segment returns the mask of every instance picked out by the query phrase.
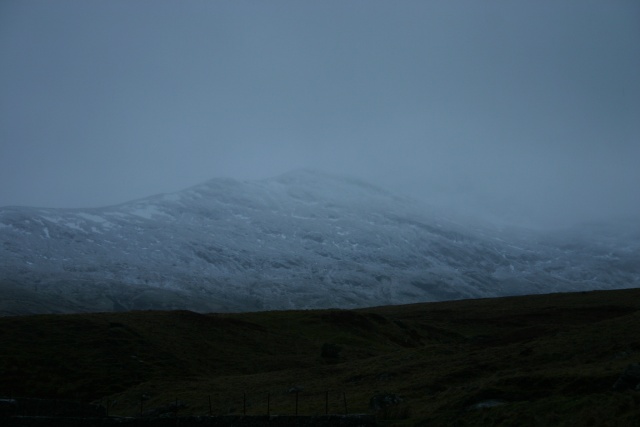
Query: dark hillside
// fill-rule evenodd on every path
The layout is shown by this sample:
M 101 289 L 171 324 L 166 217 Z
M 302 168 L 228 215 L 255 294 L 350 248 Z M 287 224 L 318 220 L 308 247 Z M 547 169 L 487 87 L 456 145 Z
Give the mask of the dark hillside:
M 287 311 L 204 315 L 186 311 L 21 316 L 0 318 L 0 395 L 108 402 L 111 414 L 133 415 L 180 400 L 182 414 L 207 414 L 210 410 L 216 414 L 260 414 L 269 413 L 293 414 L 297 395 L 299 414 L 341 413 L 348 412 L 376 412 L 381 423 L 442 425 L 630 425 L 640 417 L 640 390 L 613 390 L 613 385 L 628 365 L 640 362 L 640 289 L 627 290 L 543 295 L 381 307 L 357 310 Z

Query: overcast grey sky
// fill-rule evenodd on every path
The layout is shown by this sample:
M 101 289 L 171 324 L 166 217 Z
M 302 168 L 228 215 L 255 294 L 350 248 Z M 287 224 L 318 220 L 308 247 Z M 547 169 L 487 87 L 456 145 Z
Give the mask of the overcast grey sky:
M 247 179 L 269 177 L 301 167 L 354 176 L 437 205 L 456 206 L 468 214 L 480 213 L 558 223 L 640 213 L 640 4 L 637 0 L 459 1 L 329 1 L 194 1 L 129 0 L 89 1 L 3 0 L 0 4 L 0 206 L 89 207 L 114 204 L 162 192 L 174 191 L 220 176 Z

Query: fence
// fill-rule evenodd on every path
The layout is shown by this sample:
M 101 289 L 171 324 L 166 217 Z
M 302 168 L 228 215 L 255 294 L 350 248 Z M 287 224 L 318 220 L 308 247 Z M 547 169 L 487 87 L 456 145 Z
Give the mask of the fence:
M 352 415 L 350 403 L 346 392 L 303 392 L 299 389 L 295 388 L 278 393 L 269 392 L 259 393 L 243 393 L 237 396 L 227 396 L 223 399 L 217 398 L 212 399 L 212 395 L 190 396 L 190 400 L 176 398 L 159 406 L 157 400 L 153 400 L 147 395 L 141 395 L 136 401 L 128 400 L 102 400 L 91 402 L 80 400 L 13 397 L 0 398 L 0 417 L 14 416 L 23 417 L 107 417 L 111 416 L 148 417 L 209 416 L 272 416 L 276 415 L 297 416 L 307 416 Z M 356 411 L 366 412 L 370 405 L 360 401 L 356 407 Z
M 107 415 L 105 408 L 103 406 L 79 400 L 51 399 L 29 398 L 18 398 L 9 397 L 5 398 L 0 398 L 0 416 L 4 417 L 11 416 L 46 417 L 103 417 Z
M 370 415 L 362 415 L 344 416 L 331 415 L 318 417 L 286 416 L 257 416 L 253 417 L 247 416 L 188 417 L 168 418 L 115 418 L 111 417 L 95 418 L 10 417 L 2 419 L 2 427 L 122 427 L 253 427 L 376 427 L 375 418 Z
M 303 393 L 298 389 L 292 389 L 285 393 L 271 393 L 273 392 L 247 394 L 243 392 L 242 396 L 228 397 L 225 403 L 213 402 L 211 394 L 199 399 L 199 408 L 205 407 L 206 415 L 262 415 L 270 416 L 275 413 L 298 416 L 303 414 L 310 415 L 349 414 L 349 407 L 346 392 L 332 394 L 328 391 L 311 393 Z M 147 410 L 146 396 L 141 396 L 139 402 L 139 412 L 140 416 L 151 415 L 158 415 L 177 412 L 189 407 L 178 398 L 164 406 Z
M 360 414 L 348 415 L 328 415 L 328 392 L 325 392 L 325 415 L 298 415 L 300 392 L 293 392 L 293 410 L 297 413 L 292 415 L 278 415 L 270 414 L 271 406 L 271 394 L 267 393 L 264 400 L 266 415 L 246 415 L 247 395 L 243 393 L 243 415 L 214 415 L 210 397 L 206 397 L 209 404 L 209 414 L 182 416 L 179 412 L 188 406 L 178 399 L 163 407 L 144 412 L 144 399 L 140 399 L 140 414 L 135 417 L 114 417 L 109 414 L 109 405 L 87 403 L 77 400 L 22 398 L 0 398 L 0 423 L 4 427 L 107 427 L 115 426 L 126 427 L 170 427 L 179 426 L 188 427 L 205 426 L 230 427 L 375 427 L 375 416 Z M 346 409 L 346 396 L 343 392 L 342 399 Z

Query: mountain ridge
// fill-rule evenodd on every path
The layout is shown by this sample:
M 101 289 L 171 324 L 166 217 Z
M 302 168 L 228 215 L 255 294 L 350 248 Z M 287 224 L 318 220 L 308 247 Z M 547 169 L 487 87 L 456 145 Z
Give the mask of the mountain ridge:
M 106 311 L 149 308 L 170 309 L 184 308 L 199 311 L 246 311 L 299 308 L 354 307 L 518 294 L 637 286 L 640 282 L 640 270 L 632 264 L 640 250 L 636 237 L 621 241 L 619 236 L 603 246 L 589 243 L 569 244 L 562 236 L 554 235 L 556 242 L 538 234 L 515 236 L 500 234 L 497 229 L 468 227 L 427 211 L 417 203 L 353 178 L 338 177 L 304 169 L 264 180 L 250 181 L 216 178 L 178 192 L 156 195 L 113 206 L 86 209 L 0 208 L 0 291 L 15 297 L 3 301 L 0 313 L 42 312 L 34 302 L 34 294 L 59 301 L 60 311 Z

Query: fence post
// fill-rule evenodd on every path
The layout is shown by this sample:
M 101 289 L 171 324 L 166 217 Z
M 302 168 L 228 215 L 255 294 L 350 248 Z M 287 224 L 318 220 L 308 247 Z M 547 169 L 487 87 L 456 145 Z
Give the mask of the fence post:
M 298 404 L 299 392 L 297 389 L 295 392 L 295 414 L 297 417 L 298 413 Z
M 348 409 L 347 405 L 346 392 L 343 392 L 343 398 L 345 413 L 345 415 L 348 415 Z
M 267 395 L 267 416 L 270 416 L 270 392 L 268 392 Z
M 212 414 L 212 410 L 211 395 L 208 395 L 209 411 L 209 415 L 211 418 Z
M 243 415 L 246 416 L 246 392 L 243 392 Z
M 328 389 L 325 393 L 325 415 L 328 415 L 329 409 L 329 393 Z

